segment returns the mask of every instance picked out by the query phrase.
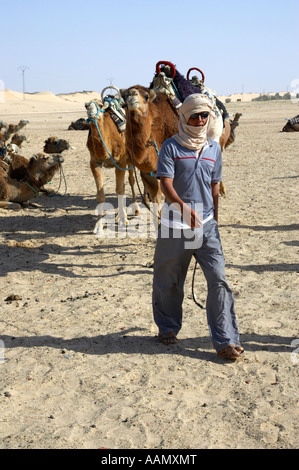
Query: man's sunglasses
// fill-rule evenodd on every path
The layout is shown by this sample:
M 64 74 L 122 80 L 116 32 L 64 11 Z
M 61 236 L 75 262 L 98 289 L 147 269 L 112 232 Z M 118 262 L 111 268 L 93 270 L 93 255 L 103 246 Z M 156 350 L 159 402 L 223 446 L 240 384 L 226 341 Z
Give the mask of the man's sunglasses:
M 202 112 L 200 113 L 195 113 L 190 116 L 190 119 L 196 119 L 200 116 L 202 119 L 206 119 L 209 115 L 209 113 L 207 112 Z

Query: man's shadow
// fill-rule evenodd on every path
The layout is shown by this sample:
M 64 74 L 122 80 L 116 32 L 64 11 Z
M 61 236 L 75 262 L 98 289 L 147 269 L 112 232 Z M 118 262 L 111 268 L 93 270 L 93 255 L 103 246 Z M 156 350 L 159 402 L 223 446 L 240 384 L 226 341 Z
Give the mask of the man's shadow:
M 163 345 L 158 341 L 158 337 L 136 334 L 136 332 L 147 331 L 141 328 L 131 328 L 122 331 L 108 334 L 91 337 L 84 336 L 68 339 L 48 335 L 42 336 L 25 336 L 15 337 L 7 335 L 1 335 L 0 338 L 3 342 L 5 349 L 18 348 L 29 348 L 48 347 L 59 349 L 64 353 L 67 351 L 101 356 L 109 354 L 114 354 L 123 353 L 131 355 L 138 354 L 146 354 L 150 355 L 165 354 L 178 355 L 206 361 L 219 361 L 209 336 L 204 336 L 179 339 L 178 343 L 174 345 Z M 275 335 L 262 335 L 254 333 L 241 335 L 241 342 L 246 351 L 255 352 L 263 351 L 274 352 L 292 352 L 291 342 L 294 338 Z

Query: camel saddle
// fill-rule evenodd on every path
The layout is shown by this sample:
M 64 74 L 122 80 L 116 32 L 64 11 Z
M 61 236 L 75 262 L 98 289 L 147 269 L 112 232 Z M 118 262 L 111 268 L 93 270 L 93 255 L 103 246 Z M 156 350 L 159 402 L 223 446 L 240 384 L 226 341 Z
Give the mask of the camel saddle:
M 104 97 L 104 108 L 107 109 L 109 108 L 112 112 L 111 113 L 111 117 L 113 121 L 114 121 L 120 132 L 124 132 L 126 128 L 126 117 L 125 112 L 122 107 L 123 102 L 122 98 L 118 99 L 117 99 L 113 96 L 108 95 Z M 105 104 L 106 102 L 106 106 L 105 108 Z
M 156 66 L 156 73 L 151 85 L 155 92 L 160 92 L 165 94 L 170 100 L 177 111 L 186 97 L 194 93 L 202 93 L 208 96 L 213 105 L 213 110 L 217 118 L 222 114 L 223 120 L 228 118 L 228 114 L 223 104 L 219 101 L 214 92 L 204 85 L 204 79 L 200 80 L 197 76 L 193 76 L 191 80 L 186 79 L 185 77 L 178 72 L 173 64 L 166 62 L 162 69 L 157 65 L 163 64 L 160 61 Z
M 124 101 L 120 96 L 120 92 L 118 88 L 112 85 L 111 85 L 104 88 L 101 93 L 101 97 L 103 102 L 103 106 L 102 110 L 111 109 L 111 117 L 120 132 L 124 132 L 126 128 L 126 116 L 125 112 L 123 108 Z M 113 89 L 118 92 L 119 98 L 115 95 L 105 95 L 105 91 L 109 89 Z
M 298 124 L 299 122 L 299 115 L 296 116 L 290 119 L 288 119 L 288 121 L 291 125 Z

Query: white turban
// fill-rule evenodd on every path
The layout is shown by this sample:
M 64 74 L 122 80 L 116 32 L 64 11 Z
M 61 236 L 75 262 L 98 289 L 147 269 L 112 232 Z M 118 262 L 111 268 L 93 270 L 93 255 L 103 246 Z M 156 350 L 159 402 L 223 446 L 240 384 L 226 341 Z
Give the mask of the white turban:
M 213 109 L 213 104 L 206 95 L 198 93 L 190 95 L 185 99 L 179 110 L 179 132 L 174 137 L 179 144 L 187 148 L 201 150 L 207 140 L 207 133 L 210 121 L 216 118 Z M 209 112 L 209 117 L 205 126 L 191 126 L 186 124 L 193 113 Z

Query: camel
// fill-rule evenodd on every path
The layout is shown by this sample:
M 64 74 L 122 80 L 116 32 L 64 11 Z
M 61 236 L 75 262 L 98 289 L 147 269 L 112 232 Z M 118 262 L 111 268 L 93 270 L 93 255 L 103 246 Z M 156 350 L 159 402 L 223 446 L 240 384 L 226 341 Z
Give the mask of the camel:
M 129 168 L 129 159 L 125 142 L 125 134 L 122 129 L 125 127 L 125 114 L 121 107 L 122 101 L 116 99 L 112 96 L 103 96 L 104 89 L 102 93 L 103 100 L 93 100 L 85 104 L 90 123 L 90 127 L 87 142 L 87 147 L 90 153 L 90 167 L 95 181 L 97 193 L 96 194 L 98 221 L 95 230 L 98 233 L 102 232 L 102 219 L 104 212 L 105 197 L 104 186 L 104 176 L 102 171 L 102 167 L 111 168 L 115 168 L 116 190 L 119 205 L 118 218 L 120 225 L 127 225 L 128 223 L 124 200 L 125 188 L 125 175 L 127 170 L 133 199 L 133 211 L 137 216 L 139 209 L 134 189 L 135 181 L 133 168 Z
M 27 169 L 29 164 L 29 160 L 18 153 L 18 151 L 14 151 L 15 144 L 9 144 L 4 147 L 4 151 L 2 153 L 2 159 L 1 164 L 2 168 L 6 171 L 8 176 L 12 179 L 19 181 L 25 180 L 27 173 Z M 62 151 L 69 148 L 69 145 L 67 141 L 60 139 L 56 137 L 50 137 L 45 141 L 44 152 L 50 154 L 56 153 L 57 154 L 61 154 Z M 53 169 L 48 171 L 49 181 L 53 178 L 55 174 L 57 169 L 54 167 L 51 168 Z M 45 193 L 49 193 L 50 192 L 42 187 L 39 190 Z
M 235 129 L 239 124 L 239 120 L 242 115 L 242 113 L 236 113 L 233 120 L 230 120 L 230 132 L 228 138 L 224 139 L 223 140 L 220 144 L 223 148 L 222 150 L 226 149 L 228 146 L 235 142 L 235 132 L 234 134 Z
M 296 116 L 290 119 L 287 119 L 287 122 L 285 126 L 283 127 L 282 132 L 294 132 L 299 131 L 299 115 Z
M 81 118 L 73 122 L 72 122 L 68 128 L 68 130 L 89 130 L 90 126 L 90 123 L 85 120 L 87 119 Z
M 5 156 L 18 154 L 23 142 L 26 140 L 26 136 L 16 133 L 30 122 L 27 120 L 20 120 L 17 125 L 11 124 L 7 125 L 2 121 L 0 121 L 0 136 L 1 158 L 5 160 Z M 9 138 L 11 140 L 8 142 Z
M 9 177 L 18 181 L 22 180 L 26 177 L 28 164 L 29 164 L 29 160 L 21 155 L 9 153 L 7 152 L 3 157 L 1 162 L 1 166 L 6 172 Z
M 11 138 L 9 143 L 5 143 L 4 139 L 0 142 L 2 142 L 2 148 L 4 148 L 4 154 L 12 155 L 16 155 L 19 154 L 22 144 L 26 139 L 27 138 L 23 135 L 15 134 Z M 1 134 L 0 137 L 1 139 Z
M 1 132 L 5 134 L 6 138 L 3 140 L 7 140 L 12 134 L 14 134 L 18 132 L 28 124 L 30 122 L 27 120 L 20 120 L 18 124 L 17 125 L 11 124 L 7 125 L 2 122 L 2 127 Z
M 25 140 L 26 142 L 26 137 L 23 135 L 16 133 L 11 137 L 11 144 L 17 145 L 19 149 L 22 145 Z
M 170 137 L 178 132 L 178 114 L 175 107 L 171 106 L 166 95 L 158 91 L 157 94 L 153 89 L 142 87 L 144 86 L 136 85 L 125 90 L 121 90 L 121 94 L 125 101 L 127 106 L 126 111 L 127 118 L 126 137 L 126 144 L 131 163 L 139 169 L 143 183 L 151 201 L 155 203 L 155 210 L 160 209 L 162 198 L 162 193 L 158 179 L 153 174 L 157 168 L 158 153 L 163 141 Z
M 21 204 L 37 197 L 41 187 L 51 180 L 53 174 L 53 170 L 57 171 L 60 165 L 63 161 L 63 157 L 58 154 L 49 155 L 44 153 L 40 153 L 30 158 L 26 171 L 26 174 L 23 180 L 19 181 L 10 177 L 4 169 L 0 167 L 0 208 L 18 210 L 22 208 Z
M 49 138 L 45 140 L 44 145 L 43 151 L 46 153 L 51 154 L 57 154 L 57 153 L 61 154 L 64 150 L 68 150 L 70 147 L 69 143 L 66 140 L 57 138 L 58 137 L 49 137 Z

